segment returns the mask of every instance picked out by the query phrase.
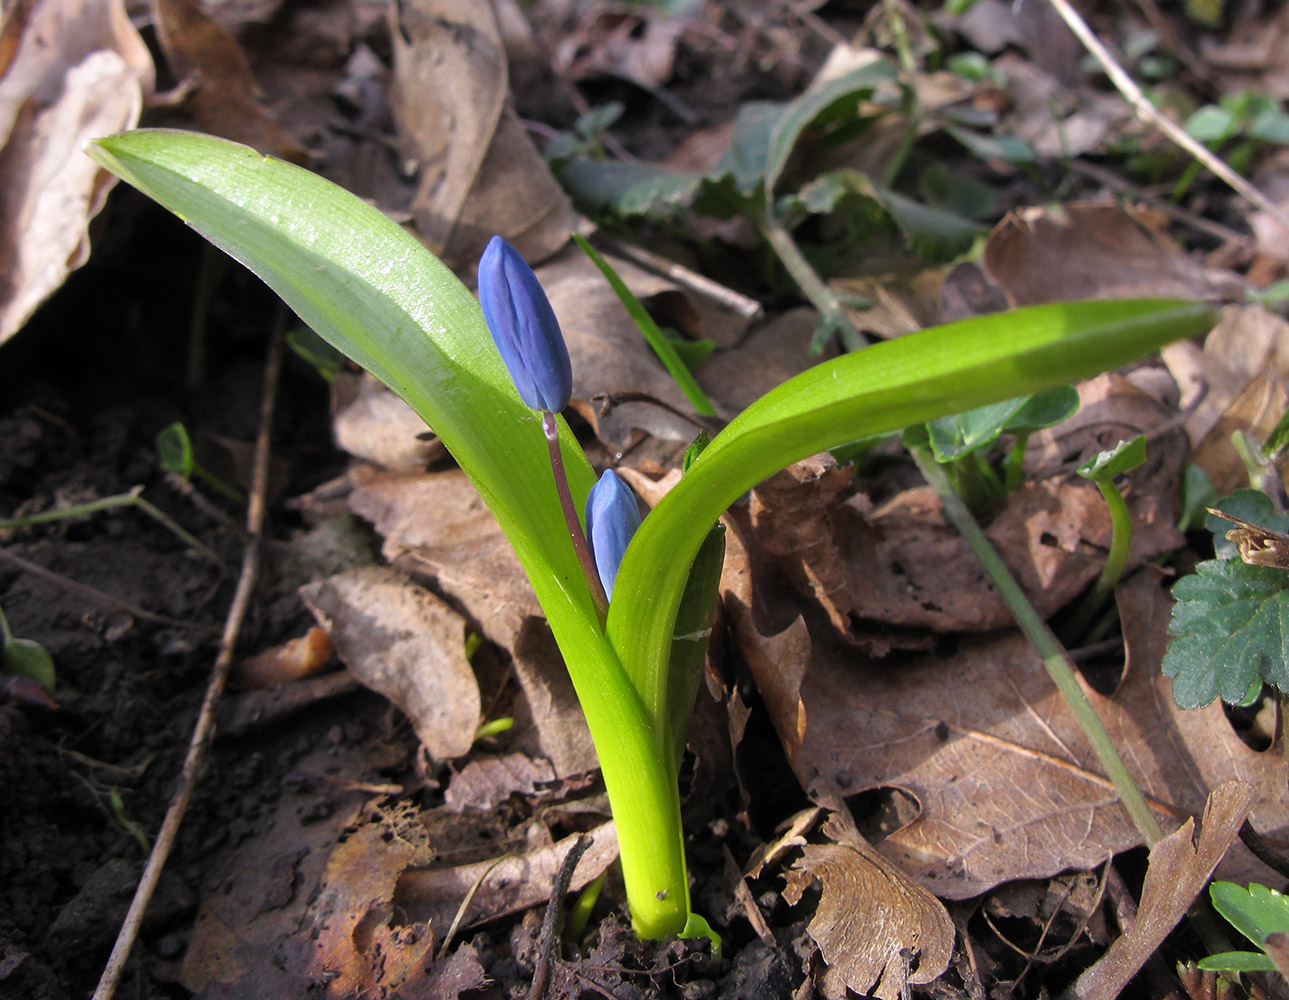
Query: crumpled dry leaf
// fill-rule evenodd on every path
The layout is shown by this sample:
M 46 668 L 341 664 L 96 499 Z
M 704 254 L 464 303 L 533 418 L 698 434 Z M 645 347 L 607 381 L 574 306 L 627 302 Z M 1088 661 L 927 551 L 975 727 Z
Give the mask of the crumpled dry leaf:
M 570 79 L 581 79 L 598 74 L 627 78 L 647 89 L 657 88 L 671 78 L 674 65 L 677 43 L 693 16 L 688 14 L 668 16 L 662 11 L 646 7 L 635 9 L 604 9 L 591 7 L 577 26 L 556 48 L 553 61 L 561 75 Z
M 9 61 L 0 70 L 0 275 L 0 345 L 14 334 L 45 299 L 60 287 L 70 272 L 84 264 L 89 252 L 88 222 L 98 213 L 116 180 L 81 152 L 85 142 L 136 126 L 144 101 L 154 90 L 154 68 L 146 46 L 130 23 L 122 0 L 40 0 L 30 4 L 10 4 L 2 24 Z
M 250 65 L 237 40 L 193 0 L 152 0 L 153 20 L 161 46 L 174 76 L 192 87 L 183 103 L 184 111 L 201 131 L 227 138 L 296 163 L 308 161 L 308 151 L 266 111 L 258 99 L 259 89 Z
M 1005 93 L 1010 104 L 997 129 L 1027 142 L 1039 157 L 1051 159 L 1076 156 L 1101 150 L 1117 135 L 1130 129 L 1138 129 L 1130 108 L 1120 95 L 1086 87 L 1069 86 L 1043 64 L 1015 53 L 1005 53 L 992 64 L 1006 79 Z
M 502 234 L 530 261 L 542 260 L 564 245 L 575 221 L 571 206 L 526 133 L 509 99 L 506 55 L 491 5 L 463 0 L 410 0 L 390 7 L 390 29 L 394 58 L 394 90 L 390 104 L 408 162 L 420 169 L 419 186 L 410 208 L 419 234 L 450 266 L 476 261 L 491 235 Z
M 1048 302 L 1129 297 L 1211 298 L 1232 290 L 1240 283 L 1235 276 L 1208 269 L 1171 243 L 1165 235 L 1166 218 L 1144 210 L 1129 211 L 1115 204 L 1081 202 L 1054 207 L 1033 207 L 1011 213 L 999 223 L 987 241 L 984 257 L 985 269 L 1016 307 Z
M 252 688 L 262 688 L 286 683 L 316 674 L 331 660 L 334 650 L 331 640 L 325 631 L 315 626 L 302 636 L 270 648 L 236 663 L 232 671 L 232 678 L 241 685 Z
M 460 810 L 467 807 L 482 810 L 491 810 L 514 794 L 530 795 L 539 784 L 554 781 L 556 777 L 553 768 L 547 760 L 535 760 L 522 753 L 508 753 L 501 755 L 476 755 L 454 774 L 444 794 L 444 801 L 449 808 Z
M 492 642 L 510 650 L 524 700 L 515 710 L 516 725 L 510 736 L 510 747 L 550 759 L 559 778 L 598 766 L 585 721 L 561 657 L 531 587 L 511 547 L 464 473 L 454 470 L 433 475 L 384 473 L 369 466 L 352 469 L 351 511 L 371 522 L 384 539 L 383 555 L 405 572 L 433 579 L 436 589 L 457 604 Z
M 802 307 L 781 313 L 753 331 L 733 350 L 716 352 L 695 373 L 700 385 L 718 407 L 731 414 L 741 411 L 765 393 L 805 370 L 836 356 L 839 351 L 835 343 L 828 343 L 819 355 L 811 357 L 808 348 L 818 325 L 818 313 L 812 308 Z M 689 437 L 694 437 L 691 427 Z
M 368 372 L 355 376 L 342 371 L 332 383 L 333 433 L 338 446 L 353 456 L 397 472 L 414 472 L 424 470 L 429 463 L 446 455 L 446 449 L 409 405 Z
M 920 805 L 920 816 L 879 843 L 878 849 L 942 898 L 967 898 L 1013 878 L 1049 876 L 1065 868 L 1090 868 L 1140 841 L 1071 714 L 1027 641 L 1015 633 L 962 642 L 955 654 L 902 665 L 897 672 L 877 667 L 832 644 L 816 641 L 809 664 L 778 664 L 777 670 L 806 671 L 799 690 L 806 731 L 793 765 L 808 793 L 822 802 L 881 787 L 899 789 Z M 1193 712 L 1178 709 L 1158 668 L 1167 640 L 1169 600 L 1153 571 L 1144 569 L 1119 586 L 1117 594 L 1130 656 L 1124 679 L 1112 697 L 1089 692 L 1089 698 L 1161 820 L 1170 826 L 1200 811 L 1209 790 L 1234 777 L 1261 786 L 1251 821 L 1264 836 L 1281 838 L 1289 827 L 1289 766 L 1276 754 L 1256 752 L 1242 742 L 1217 704 Z M 1238 843 L 1222 863 L 1223 878 L 1266 879 L 1267 871 Z M 776 680 L 757 674 L 757 682 L 773 689 Z M 795 729 L 780 736 L 788 747 L 797 737 Z
M 437 761 L 463 755 L 472 747 L 480 718 L 480 696 L 475 676 L 464 652 L 465 620 L 440 599 L 388 568 L 368 567 L 345 572 L 302 587 L 299 593 L 315 617 L 330 634 L 338 656 L 366 686 L 386 696 L 407 715 L 427 753 Z
M 1247 484 L 1247 472 L 1230 439 L 1235 430 L 1247 431 L 1263 441 L 1289 404 L 1284 384 L 1289 376 L 1289 322 L 1258 305 L 1226 306 L 1217 325 L 1207 336 L 1202 350 L 1190 340 L 1168 345 L 1160 353 L 1182 391 L 1180 404 L 1183 411 L 1190 411 L 1184 426 L 1194 447 L 1191 462 L 1202 467 L 1222 495 Z M 1281 470 L 1289 471 L 1288 463 Z
M 406 870 L 399 879 L 394 901 L 409 919 L 427 922 L 440 933 L 447 933 L 468 893 L 474 893 L 463 915 L 461 927 L 465 928 L 539 904 L 549 899 L 563 859 L 580 835 L 575 833 L 555 843 L 455 867 Z M 606 869 L 618 856 L 616 829 L 610 820 L 588 831 L 594 842 L 578 863 L 570 886 L 571 891 L 579 891 Z
M 907 984 L 931 983 L 948 967 L 955 935 L 954 923 L 941 903 L 873 849 L 839 813 L 834 812 L 822 829 L 834 843 L 804 845 L 802 856 L 785 874 L 784 900 L 794 906 L 816 878 L 822 883 L 822 895 L 807 928 L 828 966 L 821 983 L 824 996 L 844 1000 L 848 990 L 891 1000 L 906 994 Z M 910 974 L 910 962 L 917 957 L 919 967 Z
M 1152 956 L 1202 892 L 1219 861 L 1238 836 L 1240 828 L 1257 795 L 1257 786 L 1232 779 L 1215 788 L 1205 804 L 1200 832 L 1196 839 L 1193 818 L 1152 847 L 1135 922 L 1094 965 L 1083 972 L 1067 995 L 1072 1000 L 1114 1000 L 1143 965 Z

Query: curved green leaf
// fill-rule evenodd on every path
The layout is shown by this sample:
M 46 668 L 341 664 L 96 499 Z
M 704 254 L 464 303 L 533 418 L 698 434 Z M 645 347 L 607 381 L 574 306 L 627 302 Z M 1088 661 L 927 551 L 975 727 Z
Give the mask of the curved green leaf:
M 1128 362 L 1171 340 L 1204 332 L 1215 322 L 1215 311 L 1209 305 L 1171 300 L 1127 300 L 1046 305 L 962 321 L 883 343 L 818 365 L 759 398 L 719 434 L 643 522 L 621 564 L 607 626 L 610 640 L 654 720 L 666 713 L 665 657 L 687 571 L 710 525 L 741 494 L 786 465 L 814 453 L 868 435 L 921 423 L 951 413 L 1045 390 Z

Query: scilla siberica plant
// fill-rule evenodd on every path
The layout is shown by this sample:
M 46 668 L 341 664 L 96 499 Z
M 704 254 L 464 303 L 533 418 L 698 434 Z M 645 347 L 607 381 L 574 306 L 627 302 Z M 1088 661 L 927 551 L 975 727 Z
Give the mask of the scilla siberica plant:
M 532 274 L 503 242 L 491 245 L 481 266 L 481 304 L 418 240 L 369 204 L 307 171 L 221 139 L 167 130 L 141 130 L 103 139 L 87 148 L 95 160 L 171 210 L 264 279 L 318 334 L 399 393 L 439 437 L 474 484 L 513 546 L 551 625 L 595 743 L 616 823 L 624 883 L 634 928 L 644 937 L 711 932 L 690 910 L 676 773 L 710 624 L 722 550 L 714 523 L 746 490 L 793 461 L 859 438 L 1051 388 L 1128 362 L 1173 339 L 1203 333 L 1214 321 L 1210 306 L 1173 299 L 1058 303 L 962 321 L 883 343 L 819 364 L 767 393 L 730 421 L 630 535 L 631 503 L 611 478 L 600 484 L 559 412 L 572 389 L 557 328 Z M 589 496 L 592 546 L 576 542 Z

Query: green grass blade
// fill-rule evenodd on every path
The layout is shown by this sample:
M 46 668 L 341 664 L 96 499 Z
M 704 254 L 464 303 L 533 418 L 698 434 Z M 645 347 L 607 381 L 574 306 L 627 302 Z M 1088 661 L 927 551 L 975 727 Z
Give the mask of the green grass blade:
M 635 324 L 697 413 L 707 416 L 716 416 L 716 410 L 693 376 L 688 367 L 645 308 L 608 263 L 583 236 L 573 233 L 573 239 L 604 276 Z

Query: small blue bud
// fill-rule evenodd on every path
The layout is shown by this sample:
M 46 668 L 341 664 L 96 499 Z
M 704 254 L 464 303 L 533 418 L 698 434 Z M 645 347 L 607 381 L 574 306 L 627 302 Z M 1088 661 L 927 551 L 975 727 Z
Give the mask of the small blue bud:
M 606 470 L 589 492 L 586 511 L 586 532 L 599 576 L 607 596 L 611 597 L 619 567 L 628 545 L 640 523 L 640 517 L 635 496 L 630 487 L 611 470 Z
M 486 322 L 498 350 L 524 403 L 531 409 L 558 413 L 568 405 L 572 389 L 572 372 L 570 358 L 556 317 L 534 273 L 516 250 L 500 236 L 493 236 L 481 258 L 478 276 L 479 298 Z

